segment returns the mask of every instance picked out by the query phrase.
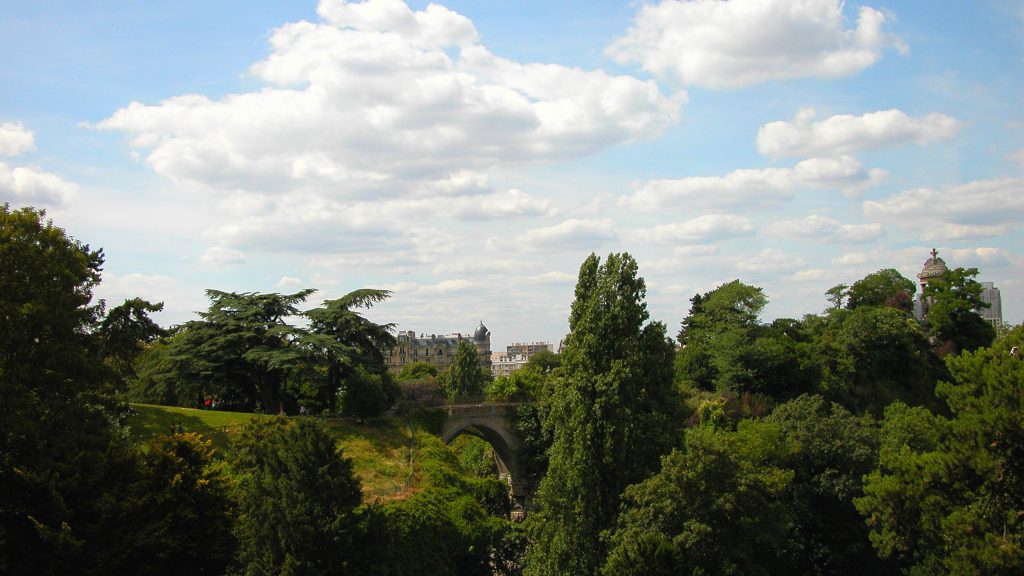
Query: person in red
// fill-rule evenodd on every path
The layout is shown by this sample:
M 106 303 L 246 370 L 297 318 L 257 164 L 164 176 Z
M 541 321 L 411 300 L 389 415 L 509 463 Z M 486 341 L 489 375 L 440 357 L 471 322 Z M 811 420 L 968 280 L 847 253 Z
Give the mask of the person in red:
M 210 398 L 206 398 L 204 402 L 204 408 L 209 409 L 211 408 L 212 403 L 212 399 Z

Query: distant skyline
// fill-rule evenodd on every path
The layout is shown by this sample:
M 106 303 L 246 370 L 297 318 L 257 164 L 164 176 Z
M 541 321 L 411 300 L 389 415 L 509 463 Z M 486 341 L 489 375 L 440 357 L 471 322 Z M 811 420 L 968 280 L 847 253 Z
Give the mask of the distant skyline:
M 394 297 L 367 312 L 370 318 L 420 333 L 466 333 L 484 321 L 496 351 L 513 342 L 558 341 L 564 336 L 578 267 L 588 253 L 631 252 L 648 284 L 648 310 L 675 335 L 694 295 L 734 279 L 763 288 L 770 301 L 764 319 L 822 312 L 827 289 L 891 266 L 913 280 L 934 247 L 950 267 L 975 267 L 1001 291 L 1004 321 L 1017 325 L 1024 317 L 1024 4 L 1017 2 L 766 0 L 632 2 L 324 1 L 0 2 L 0 202 L 41 207 L 72 236 L 107 252 L 99 296 L 114 305 L 133 295 L 166 303 L 158 322 L 180 324 L 208 307 L 204 289 L 290 293 L 316 287 L 307 307 L 362 287 L 390 289 Z

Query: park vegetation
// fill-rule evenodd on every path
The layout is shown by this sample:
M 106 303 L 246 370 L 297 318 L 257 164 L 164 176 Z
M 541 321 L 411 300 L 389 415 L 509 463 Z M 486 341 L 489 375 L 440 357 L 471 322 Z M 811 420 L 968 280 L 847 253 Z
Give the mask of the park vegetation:
M 493 381 L 481 371 L 472 347 L 460 348 L 449 371 L 414 363 L 392 374 L 384 366 L 394 327 L 366 320 L 361 311 L 392 296 L 385 290 L 362 289 L 308 308 L 313 289 L 284 295 L 208 290 L 209 308 L 193 321 L 165 329 L 150 318 L 162 305 L 135 298 L 113 307 L 92 298 L 104 262 L 104 253 L 68 236 L 39 210 L 1 206 L 0 217 L 0 572 L 6 574 L 286 574 L 612 576 L 698 574 L 1020 574 L 1024 553 L 1024 327 L 996 331 L 981 319 L 977 270 L 956 268 L 926 287 L 930 310 L 923 323 L 911 316 L 916 285 L 893 269 L 882 270 L 827 291 L 828 309 L 796 319 L 762 320 L 768 298 L 761 289 L 736 280 L 692 297 L 674 339 L 665 324 L 648 320 L 645 283 L 629 253 L 587 257 L 580 268 L 563 354 L 536 354 L 524 369 Z M 523 482 L 535 489 L 521 522 L 486 441 L 463 435 L 447 446 L 437 438 L 441 405 L 480 397 L 514 404 Z M 393 498 L 368 498 L 341 436 L 326 418 L 284 416 L 305 413 L 364 422 L 386 417 L 409 430 L 412 488 Z M 134 402 L 196 408 L 209 401 L 221 408 L 256 413 L 217 437 L 174 429 L 139 437 L 125 422 Z

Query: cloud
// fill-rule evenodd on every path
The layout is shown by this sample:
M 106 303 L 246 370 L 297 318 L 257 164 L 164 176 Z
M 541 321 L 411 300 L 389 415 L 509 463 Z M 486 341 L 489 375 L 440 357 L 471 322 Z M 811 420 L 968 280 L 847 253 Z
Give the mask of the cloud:
M 302 286 L 303 284 L 302 280 L 298 278 L 286 276 L 284 276 L 273 286 L 276 288 L 297 288 Z
M 796 191 L 804 188 L 837 189 L 849 194 L 854 194 L 885 179 L 887 173 L 878 169 L 866 169 L 855 159 L 849 156 L 837 158 L 812 158 L 799 162 L 792 168 L 739 169 L 724 176 L 702 176 L 650 181 L 634 193 L 620 199 L 620 203 L 640 211 L 652 211 L 678 207 L 709 209 L 755 209 L 789 200 Z
M 716 88 L 739 88 L 771 80 L 807 77 L 834 78 L 853 75 L 875 64 L 882 56 L 883 49 L 893 47 L 905 53 L 906 47 L 900 39 L 885 32 L 886 16 L 878 10 L 864 6 L 859 9 L 856 29 L 846 29 L 841 0 L 694 0 L 684 1 L 664 0 L 658 4 L 644 6 L 625 35 L 613 41 L 605 53 L 621 64 L 639 63 L 643 69 L 663 78 L 675 78 L 683 83 Z
M 271 38 L 272 54 L 249 70 L 256 79 L 267 83 L 261 90 L 214 99 L 198 94 L 180 95 L 151 106 L 133 101 L 94 126 L 99 129 L 124 131 L 152 169 L 175 182 L 218 192 L 237 189 L 265 193 L 293 190 L 313 191 L 339 198 L 402 196 L 429 183 L 450 181 L 452 174 L 485 171 L 495 166 L 582 156 L 620 143 L 655 137 L 677 119 L 686 94 L 662 95 L 655 82 L 552 64 L 520 63 L 495 56 L 477 42 L 477 34 L 469 19 L 436 4 L 418 12 L 395 0 L 371 0 L 357 5 L 325 0 L 319 4 L 322 23 L 296 22 L 277 28 Z
M 868 242 L 879 239 L 885 235 L 884 227 L 880 223 L 860 224 L 844 224 L 833 218 L 813 214 L 803 218 L 773 222 L 765 227 L 766 232 L 779 236 L 818 242 L 841 243 L 857 243 Z
M 1005 267 L 1011 265 L 1011 260 L 1010 253 L 1003 249 L 992 247 L 977 247 L 975 248 L 954 249 L 951 256 L 948 260 L 951 266 L 969 268 L 973 267 L 985 269 L 999 267 Z
M 33 133 L 27 129 L 19 122 L 7 122 L 0 124 L 0 156 L 17 156 L 27 151 L 31 151 L 35 149 Z
M 734 266 L 738 271 L 761 274 L 781 274 L 793 272 L 808 265 L 807 261 L 800 257 L 788 254 L 778 249 L 768 248 L 762 250 L 756 255 L 739 259 Z
M 1009 226 L 1014 226 L 1024 219 L 1024 179 L 1004 177 L 995 179 L 980 180 L 942 190 L 923 188 L 907 190 L 880 201 L 865 201 L 862 206 L 863 213 L 868 218 L 896 224 L 918 232 L 924 240 L 960 239 L 997 236 L 1005 233 Z
M 78 193 L 79 187 L 75 184 L 66 181 L 54 174 L 32 167 L 11 167 L 0 161 L 0 196 L 11 196 L 15 202 L 22 202 L 27 204 L 56 206 L 63 205 Z
M 674 244 L 684 242 L 706 242 L 750 235 L 754 233 L 755 227 L 749 219 L 741 216 L 726 214 L 707 214 L 682 222 L 656 226 L 650 229 L 640 230 L 635 233 L 638 240 L 642 242 L 651 242 L 663 244 Z
M 216 246 L 207 249 L 200 257 L 200 261 L 206 264 L 217 265 L 235 265 L 245 263 L 246 259 L 243 253 L 237 250 L 224 247 Z
M 163 311 L 153 314 L 154 320 L 165 326 L 194 319 L 193 312 L 206 309 L 208 304 L 201 289 L 192 290 L 184 287 L 178 279 L 164 274 L 146 274 L 135 272 L 119 274 L 106 270 L 102 274 L 102 281 L 95 291 L 96 298 L 106 300 L 108 308 L 122 304 L 125 300 L 138 297 L 154 303 L 163 302 L 165 306 Z
M 438 296 L 464 292 L 478 286 L 474 282 L 464 279 L 459 278 L 457 279 L 449 279 L 441 281 L 435 284 L 421 284 L 414 282 L 405 282 L 381 285 L 381 289 L 388 290 L 394 294 L 393 299 L 398 299 L 404 296 L 409 296 L 413 295 L 422 296 Z
M 573 286 L 577 280 L 577 277 L 571 274 L 559 271 L 551 271 L 543 274 L 531 276 L 526 278 L 526 282 L 532 284 L 548 285 L 567 286 Z
M 832 260 L 833 264 L 844 266 L 854 266 L 861 265 L 869 261 L 869 257 L 866 253 L 860 252 L 848 252 Z
M 617 234 L 611 219 L 569 219 L 553 226 L 529 229 L 517 238 L 517 243 L 531 250 L 552 250 L 578 248 L 587 249 L 593 249 L 605 243 L 617 239 Z
M 873 149 L 912 142 L 922 145 L 950 139 L 958 133 L 962 125 L 956 118 L 936 113 L 914 118 L 897 109 L 893 109 L 868 113 L 859 116 L 845 115 L 835 115 L 820 121 L 815 121 L 816 114 L 814 109 L 808 108 L 799 111 L 791 122 L 778 121 L 766 124 L 760 128 L 757 138 L 757 146 L 760 153 L 776 158 L 783 157 L 834 156 L 867 149 Z

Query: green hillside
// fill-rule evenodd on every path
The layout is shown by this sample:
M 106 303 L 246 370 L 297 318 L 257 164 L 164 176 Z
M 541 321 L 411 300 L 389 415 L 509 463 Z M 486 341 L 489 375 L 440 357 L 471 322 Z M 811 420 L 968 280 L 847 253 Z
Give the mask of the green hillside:
M 342 446 L 345 455 L 353 460 L 356 474 L 361 479 L 365 500 L 404 498 L 415 491 L 415 450 L 411 432 L 403 419 L 393 418 L 378 418 L 362 421 L 333 419 L 328 422 Z M 234 429 L 255 417 L 255 414 L 139 404 L 132 404 L 136 413 L 127 419 L 127 424 L 133 437 L 140 443 L 171 431 L 171 427 L 180 423 L 184 432 L 197 432 L 212 440 L 215 447 L 222 451 L 230 448 L 231 434 Z

